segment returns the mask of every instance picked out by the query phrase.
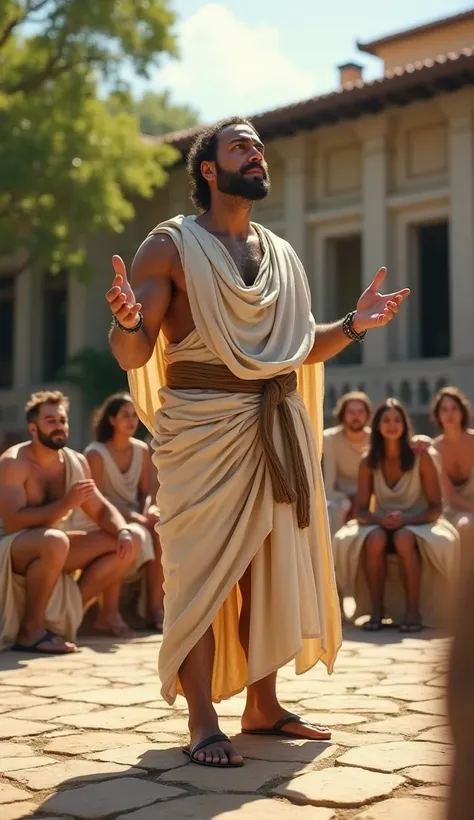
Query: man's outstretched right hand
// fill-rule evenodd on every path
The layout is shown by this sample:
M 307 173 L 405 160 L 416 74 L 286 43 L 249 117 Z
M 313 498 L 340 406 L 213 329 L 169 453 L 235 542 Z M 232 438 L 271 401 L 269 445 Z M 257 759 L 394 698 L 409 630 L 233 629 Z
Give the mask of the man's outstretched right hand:
M 115 274 L 111 289 L 107 291 L 106 296 L 107 301 L 112 312 L 120 324 L 129 329 L 137 326 L 139 320 L 137 315 L 141 309 L 141 304 L 136 302 L 135 296 L 127 278 L 127 273 L 125 264 L 120 256 L 115 255 L 111 258 Z

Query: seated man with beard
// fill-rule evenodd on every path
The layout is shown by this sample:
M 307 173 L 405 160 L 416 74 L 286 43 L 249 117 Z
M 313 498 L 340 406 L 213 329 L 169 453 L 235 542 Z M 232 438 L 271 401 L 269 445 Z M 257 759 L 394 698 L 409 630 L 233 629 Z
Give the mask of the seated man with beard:
M 357 492 L 360 460 L 369 446 L 370 432 L 369 422 L 372 410 L 371 402 L 365 393 L 353 391 L 341 396 L 334 410 L 334 415 L 337 425 L 324 431 L 323 450 L 323 471 L 330 528 L 332 537 L 352 516 L 354 500 Z
M 115 599 L 114 591 L 137 558 L 139 546 L 138 537 L 130 532 L 123 517 L 95 488 L 85 457 L 66 447 L 68 436 L 68 399 L 58 391 L 33 394 L 25 407 L 31 441 L 15 445 L 0 456 L 0 647 L 43 654 L 65 654 L 75 651 L 74 639 L 86 606 L 104 591 Z M 92 533 L 71 532 L 68 525 L 71 512 L 81 508 L 100 528 Z M 102 622 L 120 617 L 117 612 L 105 612 L 103 606 L 100 615 Z M 77 584 L 69 574 L 82 571 Z

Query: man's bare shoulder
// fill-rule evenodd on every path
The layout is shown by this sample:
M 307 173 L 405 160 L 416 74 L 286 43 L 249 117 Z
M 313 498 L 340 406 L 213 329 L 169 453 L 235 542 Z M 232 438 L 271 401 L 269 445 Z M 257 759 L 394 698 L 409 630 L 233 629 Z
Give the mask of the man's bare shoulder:
M 25 443 L 16 444 L 6 450 L 0 457 L 0 480 L 4 482 L 7 478 L 10 481 L 17 481 L 26 479 L 29 469 L 27 458 L 27 452 L 31 442 L 23 442 Z
M 181 263 L 179 253 L 177 248 L 170 236 L 164 233 L 156 233 L 148 236 L 142 243 L 138 249 L 132 264 L 132 279 L 134 275 L 146 275 L 171 273 L 177 269 L 181 268 Z

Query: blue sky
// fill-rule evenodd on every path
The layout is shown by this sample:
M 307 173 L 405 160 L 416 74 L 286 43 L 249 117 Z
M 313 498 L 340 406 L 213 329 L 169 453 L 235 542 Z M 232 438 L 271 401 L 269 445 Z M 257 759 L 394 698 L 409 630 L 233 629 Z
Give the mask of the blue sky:
M 324 3 L 318 0 L 183 0 L 172 0 L 172 6 L 180 17 L 176 30 L 181 51 L 181 61 L 163 61 L 147 84 L 134 80 L 133 86 L 137 94 L 147 86 L 156 90 L 169 89 L 175 102 L 194 104 L 204 121 L 210 121 L 232 114 L 249 115 L 333 89 L 337 84 L 337 64 L 353 60 L 364 63 L 364 78 L 371 79 L 381 74 L 379 60 L 358 52 L 354 44 L 357 39 L 367 41 L 391 32 L 472 8 L 472 0 L 399 0 L 391 4 L 373 0 L 334 0 Z

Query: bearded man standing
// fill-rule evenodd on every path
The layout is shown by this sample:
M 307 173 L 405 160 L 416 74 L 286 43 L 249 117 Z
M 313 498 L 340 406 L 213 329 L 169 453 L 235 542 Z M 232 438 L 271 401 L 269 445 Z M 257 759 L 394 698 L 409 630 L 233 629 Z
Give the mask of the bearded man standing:
M 247 688 L 247 701 L 242 718 L 243 732 L 319 740 L 331 737 L 327 728 L 310 725 L 280 706 L 276 692 L 277 670 L 293 658 L 300 674 L 322 659 L 331 672 L 342 638 L 319 456 L 322 432 L 322 362 L 393 318 L 409 290 L 383 295 L 377 293 L 386 273 L 381 269 L 353 312 L 333 325 L 316 326 L 311 312 L 309 287 L 302 264 L 289 244 L 249 218 L 253 202 L 268 195 L 270 183 L 263 142 L 250 122 L 236 117 L 201 131 L 187 158 L 193 200 L 201 214 L 197 218 L 178 216 L 159 225 L 140 247 L 133 262 L 131 285 L 122 259 L 114 257 L 115 278 L 106 296 L 114 317 L 110 340 L 115 359 L 129 374 L 130 389 L 140 416 L 153 434 L 160 485 L 158 500 L 165 583 L 164 637 L 158 663 L 163 697 L 171 704 L 179 691 L 185 695 L 189 710 L 190 745 L 184 750 L 194 764 L 219 766 L 241 766 L 244 758 L 220 730 L 213 703 Z M 297 390 L 298 384 L 308 403 L 311 419 Z

